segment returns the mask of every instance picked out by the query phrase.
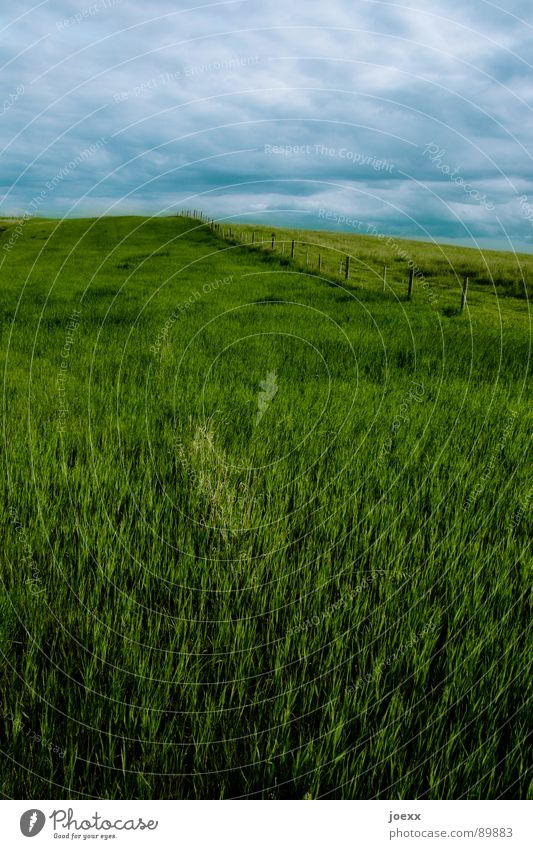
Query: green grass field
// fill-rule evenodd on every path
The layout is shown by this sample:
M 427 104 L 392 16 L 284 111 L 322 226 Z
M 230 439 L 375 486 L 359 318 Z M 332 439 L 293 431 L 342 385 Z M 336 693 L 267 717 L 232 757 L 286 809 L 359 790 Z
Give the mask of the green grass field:
M 272 228 L 234 224 L 232 240 L 186 217 L 50 221 L 0 222 L 1 348 L 3 381 L 1 653 L 2 794 L 8 798 L 533 798 L 530 761 L 531 479 L 527 464 L 531 425 L 530 388 L 532 258 L 382 240 L 365 236 L 276 230 L 275 250 L 269 248 Z M 411 303 L 405 298 L 409 256 L 417 271 Z M 471 277 L 466 310 L 459 312 L 463 276 Z M 351 254 L 349 281 L 337 267 L 345 254 Z

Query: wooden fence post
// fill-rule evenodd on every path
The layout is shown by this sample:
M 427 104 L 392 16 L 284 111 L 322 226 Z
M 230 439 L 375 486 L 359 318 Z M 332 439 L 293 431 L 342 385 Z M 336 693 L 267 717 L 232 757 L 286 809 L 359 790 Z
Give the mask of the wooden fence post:
M 256 244 L 255 243 L 255 231 L 253 231 L 252 234 L 252 245 Z
M 347 280 L 349 279 L 350 265 L 350 258 L 347 254 L 346 258 L 345 275 L 345 279 Z
M 309 253 L 307 250 L 306 255 L 306 267 L 310 266 L 309 265 Z
M 387 267 L 385 264 L 383 272 L 383 289 L 384 293 L 386 291 L 387 279 Z
M 463 289 L 462 287 L 461 307 L 461 311 L 463 311 L 466 305 L 467 301 L 467 297 L 469 281 L 469 277 L 467 275 L 464 280 Z
M 294 258 L 295 252 L 295 240 L 292 240 L 291 249 L 291 258 Z
M 322 266 L 322 257 L 320 253 L 319 252 L 318 259 L 318 270 L 320 273 Z
M 275 235 L 276 234 L 272 233 L 271 238 L 271 244 L 272 250 L 274 250 L 275 244 Z
M 414 276 L 414 272 L 412 268 L 411 268 L 409 273 L 408 292 L 408 300 L 412 299 L 413 282 Z

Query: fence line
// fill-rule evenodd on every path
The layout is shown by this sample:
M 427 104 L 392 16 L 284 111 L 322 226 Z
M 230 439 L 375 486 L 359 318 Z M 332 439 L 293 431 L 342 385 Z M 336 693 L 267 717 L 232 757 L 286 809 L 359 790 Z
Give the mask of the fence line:
M 335 248 L 329 248 L 325 246 L 317 246 L 312 243 L 284 238 L 273 232 L 264 235 L 252 229 L 250 242 L 246 232 L 234 233 L 232 227 L 226 228 L 200 211 L 188 209 L 177 213 L 178 217 L 182 216 L 199 221 L 231 245 L 251 249 L 266 250 L 270 253 L 275 252 L 278 245 L 280 258 L 284 258 L 284 264 L 289 264 L 289 259 L 285 254 L 285 244 L 291 243 L 290 260 L 294 261 L 303 270 L 309 271 L 313 267 L 310 256 L 309 247 L 317 247 L 335 252 Z M 337 283 L 341 281 L 364 284 L 351 278 L 351 260 L 357 260 L 357 256 L 347 254 L 340 258 L 338 270 L 327 270 L 324 261 L 324 256 L 319 250 L 316 268 L 319 274 L 334 278 L 333 282 Z M 407 290 L 405 298 L 409 302 L 413 300 L 413 296 L 415 272 L 411 262 L 408 267 L 407 278 Z M 469 278 L 465 277 L 461 287 L 460 312 L 466 308 Z M 383 292 L 386 292 L 388 282 L 388 268 L 385 264 L 381 274 L 373 270 L 377 281 L 382 281 L 383 287 Z M 305 257 L 299 258 L 296 254 L 297 245 L 305 248 Z

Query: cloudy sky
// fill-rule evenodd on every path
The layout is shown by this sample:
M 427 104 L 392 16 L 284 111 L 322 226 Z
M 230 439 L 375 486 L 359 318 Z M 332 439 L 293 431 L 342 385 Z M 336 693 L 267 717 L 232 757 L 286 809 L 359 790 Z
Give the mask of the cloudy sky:
M 533 16 L 530 0 L 507 0 L 505 9 L 487 0 L 407 0 L 403 3 L 368 0 L 312 0 L 305 2 L 234 0 L 210 3 L 116 0 L 46 0 L 32 5 L 25 1 L 4 5 L 0 24 L 3 101 L 1 110 L 2 214 L 86 215 L 125 212 L 167 214 L 192 206 L 217 217 L 365 232 L 366 225 L 386 234 L 533 251 Z

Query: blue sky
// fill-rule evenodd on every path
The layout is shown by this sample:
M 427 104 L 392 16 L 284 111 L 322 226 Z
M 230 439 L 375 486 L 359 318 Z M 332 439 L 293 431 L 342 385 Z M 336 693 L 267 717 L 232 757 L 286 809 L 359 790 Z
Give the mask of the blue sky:
M 3 102 L 0 106 L 2 163 L 1 214 L 81 215 L 131 213 L 169 214 L 192 205 L 216 217 L 362 232 L 368 227 L 386 234 L 533 251 L 533 14 L 527 0 L 507 0 L 506 9 L 485 0 L 392 3 L 369 0 L 292 3 L 239 0 L 210 4 L 97 0 L 45 3 L 18 3 L 2 13 L 0 25 Z

